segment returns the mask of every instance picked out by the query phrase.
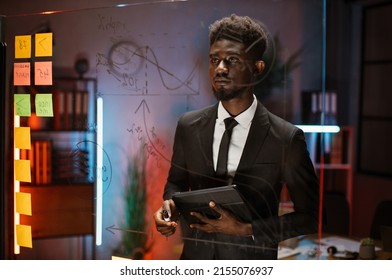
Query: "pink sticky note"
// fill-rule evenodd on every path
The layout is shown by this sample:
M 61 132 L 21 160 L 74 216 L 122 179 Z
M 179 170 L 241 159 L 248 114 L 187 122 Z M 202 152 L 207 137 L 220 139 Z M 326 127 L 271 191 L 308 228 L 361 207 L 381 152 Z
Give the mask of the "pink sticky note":
M 45 61 L 41 62 L 35 62 L 35 85 L 52 85 L 52 62 L 50 61 Z
M 14 84 L 15 86 L 19 86 L 30 85 L 30 63 L 28 62 L 25 62 L 21 63 L 14 63 Z

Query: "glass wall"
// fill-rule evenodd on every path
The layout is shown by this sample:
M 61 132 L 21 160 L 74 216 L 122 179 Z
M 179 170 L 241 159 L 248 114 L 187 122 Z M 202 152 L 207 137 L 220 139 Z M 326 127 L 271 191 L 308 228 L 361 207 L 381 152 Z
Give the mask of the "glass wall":
M 160 259 L 178 259 L 181 252 L 182 242 L 180 232 L 169 238 L 162 237 L 155 229 L 153 214 L 161 206 L 163 191 L 171 161 L 174 136 L 178 119 L 183 113 L 216 103 L 209 80 L 209 25 L 221 17 L 233 14 L 250 16 L 261 22 L 268 32 L 268 47 L 264 58 L 266 66 L 260 83 L 256 85 L 254 94 L 270 112 L 296 125 L 336 124 L 336 97 L 333 92 L 325 93 L 324 67 L 325 19 L 323 1 L 309 0 L 274 1 L 195 0 L 191 1 L 142 1 L 96 7 L 46 11 L 6 17 L 5 40 L 7 44 L 7 92 L 15 102 L 15 109 L 9 104 L 7 108 L 14 127 L 30 127 L 31 149 L 19 148 L 12 160 L 30 160 L 30 166 L 15 167 L 15 172 L 22 176 L 21 182 L 15 181 L 16 192 L 31 193 L 31 215 L 15 213 L 16 224 L 31 226 L 32 244 L 10 244 L 16 259 L 110 259 L 113 255 L 131 258 Z M 324 164 L 334 163 L 341 166 L 349 161 L 346 155 L 335 155 L 331 149 L 333 134 L 307 132 L 308 127 L 303 127 L 310 154 L 319 177 Z M 285 187 L 279 199 L 282 213 L 293 211 L 290 197 Z M 29 169 L 31 179 L 23 177 Z M 25 54 L 26 46 L 30 46 L 30 54 Z

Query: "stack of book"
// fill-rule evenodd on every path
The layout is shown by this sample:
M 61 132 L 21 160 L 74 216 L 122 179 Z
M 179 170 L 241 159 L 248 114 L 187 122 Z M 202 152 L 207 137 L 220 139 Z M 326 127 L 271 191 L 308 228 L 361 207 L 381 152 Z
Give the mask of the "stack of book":
M 337 122 L 337 93 L 333 91 L 329 91 L 324 93 L 319 91 L 306 91 L 302 93 L 302 105 L 301 103 L 302 111 L 302 124 L 307 124 L 320 125 L 322 122 L 321 115 L 324 114 L 323 125 L 335 125 Z
M 87 130 L 88 126 L 88 91 L 55 91 L 53 94 L 54 128 L 52 129 L 56 130 Z
M 308 148 L 313 162 L 317 164 L 321 162 L 321 151 L 323 151 L 323 159 L 324 163 L 333 164 L 343 164 L 347 163 L 348 159 L 344 151 L 347 151 L 348 140 L 345 131 L 341 131 L 337 133 L 309 133 L 309 135 L 306 135 Z M 322 144 L 324 145 L 322 148 Z

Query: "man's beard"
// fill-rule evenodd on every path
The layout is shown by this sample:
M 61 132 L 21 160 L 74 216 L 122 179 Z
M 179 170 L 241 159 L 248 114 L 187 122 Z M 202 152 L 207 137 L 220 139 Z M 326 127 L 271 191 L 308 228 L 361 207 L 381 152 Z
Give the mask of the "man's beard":
M 221 88 L 217 90 L 216 90 L 213 88 L 212 87 L 214 95 L 218 101 L 228 101 L 237 97 L 241 95 L 241 92 L 244 90 L 238 90 L 227 92 L 225 89 Z

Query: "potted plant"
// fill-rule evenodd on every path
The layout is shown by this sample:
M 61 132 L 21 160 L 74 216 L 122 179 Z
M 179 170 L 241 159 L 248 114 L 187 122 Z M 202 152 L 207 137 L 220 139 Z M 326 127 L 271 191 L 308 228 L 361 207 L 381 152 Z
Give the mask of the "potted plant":
M 368 237 L 361 240 L 359 251 L 359 257 L 362 259 L 374 259 L 375 257 L 375 244 L 373 239 Z
M 124 213 L 124 220 L 122 226 L 122 240 L 115 253 L 118 255 L 133 259 L 144 259 L 145 254 L 149 252 L 153 244 L 151 237 L 147 232 L 147 223 L 145 217 L 147 209 L 146 171 L 146 158 L 142 151 L 140 151 L 128 162 L 127 174 L 124 197 L 125 206 Z

